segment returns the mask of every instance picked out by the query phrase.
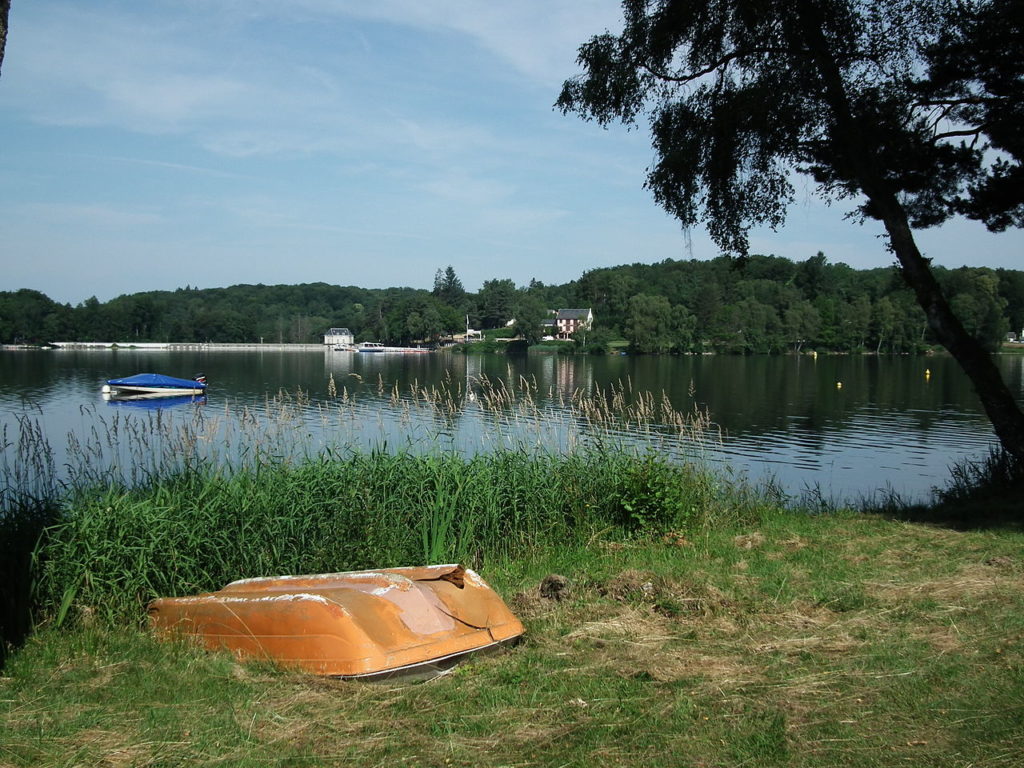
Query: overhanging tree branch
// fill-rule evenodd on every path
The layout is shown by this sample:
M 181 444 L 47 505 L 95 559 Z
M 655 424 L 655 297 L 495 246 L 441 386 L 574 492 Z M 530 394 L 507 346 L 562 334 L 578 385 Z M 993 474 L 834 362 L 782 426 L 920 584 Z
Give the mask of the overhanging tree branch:
M 967 129 L 956 131 L 950 131 L 934 135 L 931 141 L 938 142 L 942 140 L 953 138 L 973 136 L 977 141 L 986 130 L 985 126 L 972 129 Z
M 1024 461 L 1024 416 L 981 343 L 962 328 L 917 246 L 911 226 L 937 225 L 958 212 L 985 220 L 993 228 L 1024 221 L 1024 197 L 1017 184 L 1024 123 L 1017 106 L 1024 91 L 1024 28 L 1014 0 L 971 0 L 964 5 L 940 0 L 744 0 L 624 0 L 626 25 L 621 37 L 602 36 L 580 51 L 586 76 L 565 86 L 558 107 L 608 123 L 616 116 L 626 122 L 647 111 L 658 158 L 646 181 L 659 203 L 688 226 L 703 221 L 719 247 L 744 254 L 750 225 L 779 222 L 793 195 L 786 173 L 794 170 L 813 176 L 824 198 L 864 196 L 859 215 L 879 220 L 936 338 L 951 352 L 971 379 L 1005 449 Z M 985 154 L 972 148 L 983 140 L 1013 157 L 1013 162 L 985 164 Z M 688 58 L 690 70 L 666 71 L 676 56 Z M 715 85 L 694 82 L 718 72 Z M 951 140 L 972 138 L 971 147 Z

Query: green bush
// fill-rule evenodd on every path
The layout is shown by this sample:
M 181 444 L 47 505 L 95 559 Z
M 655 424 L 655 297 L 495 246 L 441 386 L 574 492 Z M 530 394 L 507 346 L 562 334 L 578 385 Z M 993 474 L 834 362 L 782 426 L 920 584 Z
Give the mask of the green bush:
M 708 504 L 702 478 L 695 476 L 684 467 L 671 464 L 651 452 L 641 459 L 627 463 L 618 487 L 615 498 L 619 513 L 617 522 L 624 528 L 631 531 L 656 532 L 688 529 L 701 518 Z

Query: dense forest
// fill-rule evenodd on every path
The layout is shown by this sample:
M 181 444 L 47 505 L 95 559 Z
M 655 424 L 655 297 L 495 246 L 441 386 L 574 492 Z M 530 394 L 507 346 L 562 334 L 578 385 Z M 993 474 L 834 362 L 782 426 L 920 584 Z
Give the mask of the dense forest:
M 327 327 L 349 327 L 358 339 L 402 343 L 437 339 L 464 330 L 468 321 L 473 328 L 499 328 L 514 318 L 516 330 L 531 342 L 537 341 L 549 309 L 591 306 L 595 317 L 594 328 L 577 341 L 591 352 L 602 352 L 613 339 L 626 338 L 634 352 L 675 352 L 772 353 L 807 350 L 888 353 L 917 352 L 933 344 L 921 310 L 893 267 L 858 271 L 842 263 L 830 264 L 821 252 L 801 263 L 777 256 L 752 256 L 746 259 L 678 260 L 595 269 L 564 285 L 547 285 L 536 280 L 518 288 L 509 278 L 488 280 L 477 293 L 467 292 L 452 267 L 437 270 L 433 290 L 405 288 L 371 289 L 317 283 L 291 286 L 239 285 L 226 288 L 188 288 L 123 295 L 104 303 L 93 297 L 75 306 L 54 302 L 41 292 L 25 289 L 0 293 L 0 344 L 43 344 L 53 341 L 143 342 L 148 341 L 318 343 Z M 1024 328 L 1024 271 L 964 267 L 934 271 L 967 329 L 991 348 L 996 348 L 1009 332 Z

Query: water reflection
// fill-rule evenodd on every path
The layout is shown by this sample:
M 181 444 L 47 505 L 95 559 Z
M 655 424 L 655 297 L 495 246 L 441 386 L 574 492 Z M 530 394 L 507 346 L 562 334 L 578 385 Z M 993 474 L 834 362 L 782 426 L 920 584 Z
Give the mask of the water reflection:
M 206 397 L 193 395 L 165 396 L 160 395 L 142 396 L 123 396 L 117 397 L 106 394 L 102 394 L 103 399 L 109 407 L 120 408 L 126 408 L 142 410 L 158 410 L 191 405 L 202 405 L 206 403 Z
M 982 457 L 995 441 L 966 379 L 950 358 L 778 357 L 581 358 L 552 356 L 366 355 L 339 352 L 68 350 L 57 352 L 0 352 L 0 419 L 12 435 L 21 416 L 35 419 L 52 444 L 58 467 L 68 463 L 88 437 L 113 427 L 125 434 L 126 422 L 113 423 L 98 407 L 100 385 L 123 370 L 205 370 L 210 384 L 205 404 L 154 404 L 161 425 L 203 417 L 202 439 L 214 445 L 257 425 L 266 444 L 304 441 L 320 446 L 379 446 L 477 451 L 520 443 L 569 450 L 589 438 L 597 405 L 617 399 L 636 411 L 622 422 L 603 424 L 608 433 L 639 438 L 644 445 L 675 456 L 699 454 L 705 459 L 761 479 L 769 477 L 794 494 L 812 488 L 834 498 L 859 497 L 887 487 L 909 498 L 923 498 L 946 478 L 950 464 L 965 457 Z M 668 413 L 707 412 L 714 423 L 703 440 L 681 432 Z M 998 358 L 1004 376 L 1018 394 L 1024 393 L 1024 367 L 1020 355 Z M 146 404 L 110 403 L 126 420 L 147 414 Z M 135 428 L 143 434 L 154 425 L 140 422 Z M 143 461 L 137 453 L 120 460 Z

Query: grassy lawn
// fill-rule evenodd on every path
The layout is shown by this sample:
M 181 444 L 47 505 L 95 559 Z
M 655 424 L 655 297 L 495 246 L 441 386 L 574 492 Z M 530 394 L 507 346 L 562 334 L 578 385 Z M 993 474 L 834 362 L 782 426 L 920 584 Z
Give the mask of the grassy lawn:
M 1024 533 L 1001 529 L 973 532 L 850 514 L 816 515 L 777 513 L 755 525 L 704 530 L 692 539 L 614 540 L 602 538 L 487 564 L 482 572 L 528 627 L 523 643 L 505 652 L 465 663 L 450 674 L 426 683 L 359 683 L 315 678 L 154 640 L 142 630 L 89 627 L 40 631 L 9 661 L 0 678 L 0 766 L 550 766 L 1021 766 L 1024 757 Z M 571 586 L 561 602 L 540 598 L 537 585 L 550 572 L 568 577 Z

